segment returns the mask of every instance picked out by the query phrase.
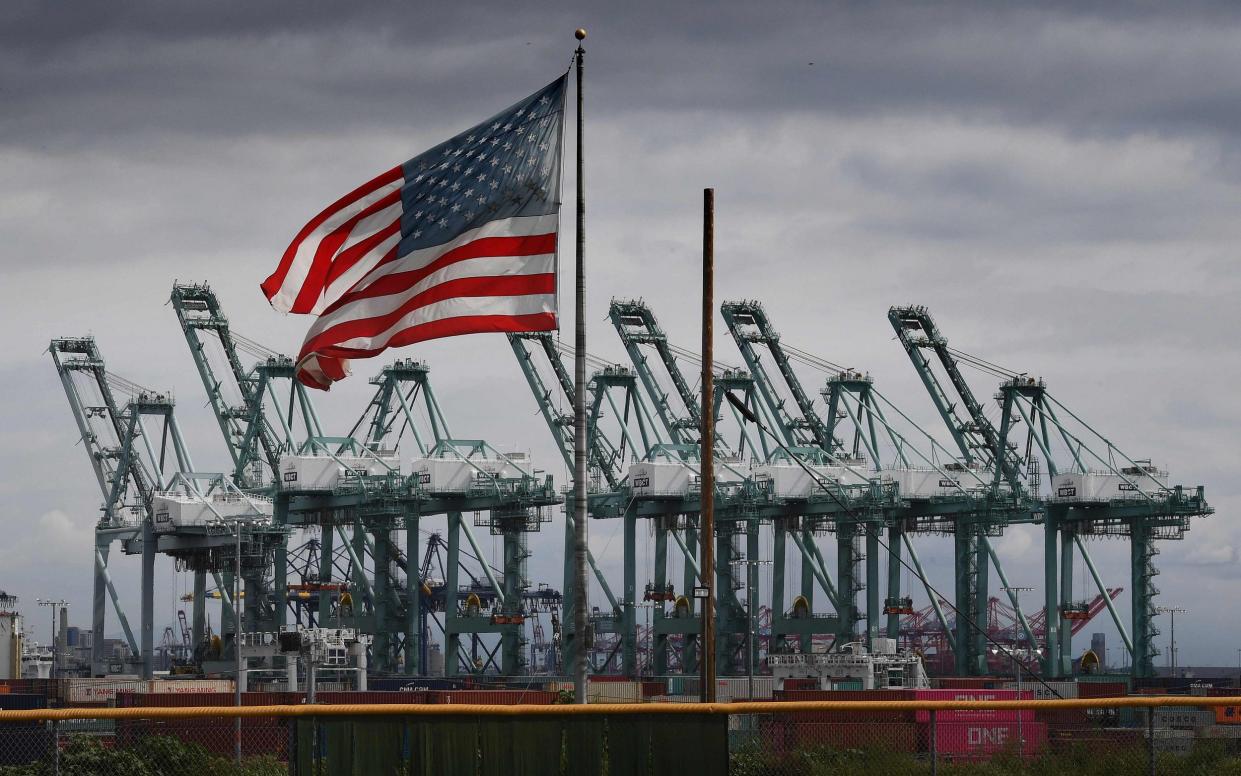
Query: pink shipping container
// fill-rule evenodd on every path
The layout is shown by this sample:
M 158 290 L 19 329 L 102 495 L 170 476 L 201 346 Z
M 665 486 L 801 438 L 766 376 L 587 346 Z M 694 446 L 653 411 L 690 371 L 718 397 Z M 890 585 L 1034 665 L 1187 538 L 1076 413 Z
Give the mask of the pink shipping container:
M 984 760 L 1003 751 L 1017 751 L 1019 738 L 1018 725 L 1014 722 L 956 722 L 936 723 L 936 748 L 940 756 L 956 760 Z M 1047 746 L 1047 726 L 1041 723 L 1022 723 L 1020 738 L 1025 739 L 1024 755 L 1035 756 Z
M 960 689 L 914 690 L 914 699 L 919 700 L 934 700 L 939 701 L 950 700 L 1031 700 L 1032 694 L 1026 691 L 1019 693 L 1015 690 Z M 1032 710 L 938 710 L 936 714 L 937 721 L 942 723 L 965 722 L 1007 722 L 1016 723 L 1019 719 L 1023 722 L 1034 723 L 1034 714 Z M 919 710 L 916 716 L 917 722 L 929 722 L 930 712 Z

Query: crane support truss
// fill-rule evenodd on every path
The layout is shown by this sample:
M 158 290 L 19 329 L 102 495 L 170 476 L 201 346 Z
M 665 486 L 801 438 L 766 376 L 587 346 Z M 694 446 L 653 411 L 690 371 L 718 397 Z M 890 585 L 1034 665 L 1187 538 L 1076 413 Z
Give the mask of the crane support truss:
M 502 454 L 483 441 L 454 436 L 421 362 L 397 360 L 371 379 L 376 391 L 346 436 L 327 436 L 290 359 L 234 332 L 210 287 L 177 284 L 171 300 L 230 457 L 227 474 L 196 472 L 173 412 L 173 399 L 110 374 L 91 338 L 58 338 L 50 349 L 103 499 L 94 548 L 94 626 L 102 633 L 110 601 L 132 654 L 125 661 L 149 676 L 154 652 L 154 557 L 164 553 L 195 576 L 184 648 L 201 652 L 206 642 L 207 575 L 215 581 L 224 634 L 241 613 L 249 630 L 273 630 L 287 623 L 356 628 L 373 636 L 371 664 L 378 670 L 425 674 L 434 628 L 445 642 L 446 674 L 553 671 L 585 648 L 596 671 L 695 673 L 701 649 L 699 611 L 688 590 L 700 584 L 697 479 L 703 404 L 683 364 L 702 365 L 694 352 L 674 346 L 645 301 L 613 300 L 608 313 L 630 363 L 626 367 L 589 356 L 587 439 L 591 481 L 587 515 L 575 516 L 550 481 L 519 456 Z M 727 301 L 720 309 L 746 369 L 717 364 L 712 413 L 716 442 L 717 653 L 722 674 L 739 674 L 771 651 L 806 651 L 862 639 L 939 637 L 961 674 L 987 672 L 998 604 L 991 592 L 992 569 L 1012 609 L 1012 643 L 1041 644 L 1044 674 L 1059 677 L 1072 671 L 1072 636 L 1093 615 L 1108 611 L 1140 676 L 1153 673 L 1157 540 L 1182 538 L 1192 517 L 1212 514 L 1202 488 L 1175 486 L 1149 461 L 1131 459 L 1049 394 L 1044 383 L 951 348 L 925 307 L 893 307 L 888 317 L 950 437 L 949 450 L 877 390 L 871 377 L 784 344 L 760 303 Z M 509 335 L 510 346 L 566 467 L 572 463 L 573 418 L 564 411 L 574 392 L 564 348 L 552 334 Z M 620 519 L 623 578 L 615 589 L 592 554 L 587 557 L 606 604 L 596 608 L 587 634 L 574 633 L 571 546 L 574 521 Z M 1042 524 L 1045 545 L 1044 610 L 1027 618 L 991 541 L 1017 523 Z M 528 539 L 562 504 L 566 513 L 564 593 L 528 581 Z M 1088 551 L 1088 538 L 1116 535 L 1130 540 L 1132 610 L 1126 624 Z M 954 537 L 954 598 L 947 613 L 923 569 L 913 538 L 944 534 Z M 108 568 L 113 543 L 142 559 L 142 617 L 132 630 Z M 398 449 L 420 462 L 448 462 L 472 471 L 465 487 L 401 472 Z M 1001 378 L 994 421 L 967 381 L 964 366 Z M 660 492 L 635 479 L 635 465 L 684 471 L 687 486 Z M 211 513 L 204 521 L 168 526 L 161 505 L 179 499 Z M 638 535 L 644 520 L 655 545 L 650 580 L 638 580 Z M 1080 556 L 1100 594 L 1088 603 L 1074 599 L 1073 568 Z M 481 527 L 501 541 L 503 559 L 492 569 L 473 530 Z M 900 581 L 910 569 L 932 604 L 919 614 Z M 809 473 L 810 486 L 790 490 L 779 472 Z M 817 395 L 797 372 L 807 367 L 825 374 Z M 238 602 L 228 595 L 239 560 L 246 595 Z M 754 566 L 772 566 L 766 607 Z M 818 542 L 826 534 L 835 538 L 835 562 L 829 565 Z M 771 535 L 771 558 L 760 559 L 761 535 Z M 244 520 L 219 508 L 244 501 Z M 114 670 L 98 650 L 92 672 Z M 650 608 L 650 625 L 638 627 L 638 608 Z M 233 551 L 236 530 L 242 534 L 242 556 Z M 1115 491 L 1090 490 L 1104 479 Z M 316 480 L 305 467 L 332 475 Z M 540 614 L 550 616 L 550 641 Z

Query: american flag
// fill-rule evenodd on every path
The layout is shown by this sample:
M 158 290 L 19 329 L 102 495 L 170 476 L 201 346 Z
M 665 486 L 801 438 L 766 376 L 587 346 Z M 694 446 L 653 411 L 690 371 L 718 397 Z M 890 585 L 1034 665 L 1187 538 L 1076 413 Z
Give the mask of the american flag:
M 440 337 L 481 332 L 547 331 L 557 328 L 556 279 L 562 144 L 567 75 L 474 127 L 363 184 L 328 207 L 302 228 L 285 252 L 276 271 L 260 286 L 276 311 L 318 315 L 305 338 L 298 358 L 298 378 L 308 386 L 324 389 L 349 374 L 348 359 L 371 357 L 387 349 Z

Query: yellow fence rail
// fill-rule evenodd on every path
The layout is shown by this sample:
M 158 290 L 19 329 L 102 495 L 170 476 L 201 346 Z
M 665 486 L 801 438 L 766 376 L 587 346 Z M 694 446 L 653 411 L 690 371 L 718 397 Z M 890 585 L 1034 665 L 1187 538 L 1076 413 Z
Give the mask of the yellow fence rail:
M 536 716 L 702 714 L 737 715 L 807 712 L 894 711 L 949 711 L 1095 709 L 1191 707 L 1204 708 L 1241 706 L 1241 696 L 1214 697 L 1198 696 L 1126 696 L 1122 697 L 1042 700 L 950 700 L 826 701 L 770 701 L 703 704 L 691 703 L 508 705 L 446 704 L 305 704 L 301 705 L 93 708 L 71 708 L 0 711 L 0 723 L 81 720 L 353 716 Z

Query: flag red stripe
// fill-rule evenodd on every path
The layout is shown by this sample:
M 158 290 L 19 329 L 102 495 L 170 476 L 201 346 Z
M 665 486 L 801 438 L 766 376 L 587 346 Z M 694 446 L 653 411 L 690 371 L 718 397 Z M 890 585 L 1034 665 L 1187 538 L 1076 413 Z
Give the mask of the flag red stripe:
M 431 274 L 456 262 L 478 258 L 494 258 L 543 255 L 555 252 L 557 234 L 553 233 L 514 237 L 491 237 L 478 239 L 454 248 L 423 267 L 405 272 L 395 273 L 381 277 L 366 287 L 347 293 L 325 310 L 322 315 L 326 316 L 348 303 L 364 299 L 395 294 L 408 289 Z M 385 257 L 383 264 L 387 262 L 389 257 Z
M 328 276 L 338 253 L 360 221 L 386 209 L 400 201 L 401 192 L 397 189 L 381 198 L 342 223 L 321 239 L 316 249 L 312 264 L 291 309 L 295 313 L 310 313 L 329 281 Z M 394 220 L 395 226 L 399 229 L 400 219 L 399 215 Z
M 540 294 L 554 294 L 556 290 L 555 274 L 550 273 L 534 275 L 514 275 L 459 278 L 436 285 L 408 299 L 396 309 L 386 315 L 344 321 L 326 329 L 304 344 L 299 359 L 324 347 L 358 337 L 372 337 L 383 333 L 412 311 L 430 304 L 452 298 L 493 296 L 498 297 Z
M 373 192 L 383 186 L 403 179 L 404 175 L 401 166 L 397 166 L 368 181 L 342 197 L 319 213 L 300 230 L 286 250 L 275 272 L 262 283 L 261 287 L 269 300 L 275 296 L 283 284 L 301 243 L 334 213 Z
M 330 264 L 324 283 L 325 287 L 329 287 L 377 246 L 395 234 L 399 234 L 401 225 L 399 215 L 392 223 L 384 227 L 371 236 L 340 252 Z M 378 264 L 383 264 L 391 257 L 396 256 L 397 244 L 393 244 Z
M 397 332 L 383 346 L 374 348 L 351 348 L 332 346 L 325 347 L 316 353 L 322 368 L 328 373 L 328 364 L 340 359 L 365 358 L 377 355 L 390 348 L 408 345 L 437 338 L 475 333 L 491 333 L 549 331 L 557 329 L 557 315 L 550 312 L 522 315 L 491 315 L 461 316 L 434 320 L 412 326 Z M 333 372 L 341 369 L 334 364 Z

